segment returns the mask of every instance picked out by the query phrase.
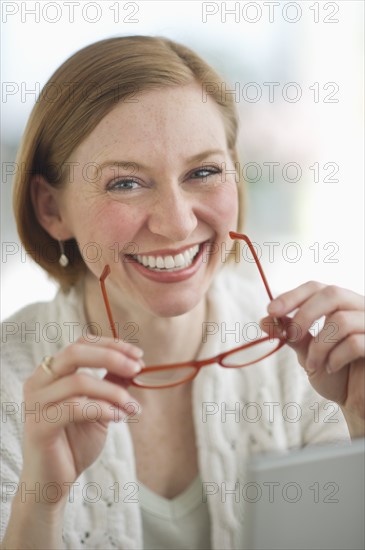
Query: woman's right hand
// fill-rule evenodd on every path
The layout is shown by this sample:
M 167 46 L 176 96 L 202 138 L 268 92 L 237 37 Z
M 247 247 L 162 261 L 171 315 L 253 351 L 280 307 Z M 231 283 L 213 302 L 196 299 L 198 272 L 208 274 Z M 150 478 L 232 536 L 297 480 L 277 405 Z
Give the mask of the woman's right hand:
M 105 368 L 111 373 L 123 378 L 130 378 L 140 370 L 142 351 L 135 346 L 122 342 L 117 342 L 111 338 L 102 337 L 98 342 L 91 342 L 84 338 L 79 339 L 56 354 L 52 360 L 51 369 L 53 374 L 46 372 L 40 364 L 24 385 L 24 404 L 27 410 L 39 410 L 40 414 L 27 414 L 25 419 L 23 449 L 23 468 L 20 482 L 33 488 L 36 481 L 40 484 L 40 504 L 49 509 L 63 509 L 67 499 L 71 485 L 85 469 L 95 461 L 104 446 L 109 422 L 124 418 L 134 405 L 134 410 L 138 410 L 139 406 L 124 387 L 77 370 L 81 367 L 96 369 Z M 46 486 L 48 491 L 41 491 Z

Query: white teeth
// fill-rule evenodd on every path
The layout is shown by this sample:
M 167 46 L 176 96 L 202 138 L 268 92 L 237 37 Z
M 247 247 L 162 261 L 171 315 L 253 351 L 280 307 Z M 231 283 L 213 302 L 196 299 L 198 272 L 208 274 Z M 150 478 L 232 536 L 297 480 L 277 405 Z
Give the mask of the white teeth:
M 183 254 L 182 255 L 181 253 L 174 257 L 175 261 L 175 265 L 176 267 L 180 267 L 184 265 L 185 264 L 185 260 Z
M 167 256 L 164 260 L 164 266 L 166 269 L 170 269 L 174 267 L 175 267 L 175 262 L 172 256 Z
M 164 261 L 162 257 L 157 257 L 156 260 L 156 267 L 160 269 L 164 268 L 165 266 Z
M 189 262 L 191 258 L 190 254 L 188 250 L 186 250 L 186 252 L 185 250 L 183 254 L 185 261 L 185 263 L 189 263 Z
M 185 268 L 189 266 L 192 262 L 199 250 L 199 245 L 196 245 L 185 251 L 174 256 L 170 255 L 164 256 L 155 256 L 139 255 L 133 256 L 137 261 L 146 267 L 154 269 L 163 270 L 163 269 L 170 270 L 175 270 L 179 268 Z

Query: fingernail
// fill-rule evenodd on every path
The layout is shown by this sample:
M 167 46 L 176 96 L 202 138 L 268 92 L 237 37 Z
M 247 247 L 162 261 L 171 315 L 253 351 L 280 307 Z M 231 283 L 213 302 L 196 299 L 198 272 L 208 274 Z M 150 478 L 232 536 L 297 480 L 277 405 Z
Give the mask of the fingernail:
M 141 362 L 133 362 L 133 370 L 135 373 L 139 373 L 141 371 L 142 367 L 140 363 Z
M 316 368 L 317 366 L 314 360 L 313 359 L 309 359 L 306 364 L 306 372 L 310 375 L 314 374 L 316 372 Z
M 144 351 L 141 349 L 136 347 L 132 347 L 129 352 L 133 357 L 134 358 L 138 359 L 142 357 L 144 355 Z
M 127 358 L 127 360 L 125 357 L 123 358 L 122 367 L 127 369 L 134 374 L 140 372 L 141 368 L 140 360 L 135 359 L 131 358 Z
M 326 366 L 326 371 L 328 374 L 332 374 L 334 372 L 331 366 L 329 365 Z
M 135 350 L 136 354 L 135 352 L 136 357 L 140 358 L 144 355 L 144 351 L 143 350 L 139 348 L 135 348 Z

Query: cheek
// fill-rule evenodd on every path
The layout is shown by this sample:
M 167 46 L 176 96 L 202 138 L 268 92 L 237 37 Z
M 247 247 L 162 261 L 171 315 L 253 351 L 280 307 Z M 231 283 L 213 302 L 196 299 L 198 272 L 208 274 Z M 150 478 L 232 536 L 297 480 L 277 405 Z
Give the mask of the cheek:
M 220 226 L 223 231 L 231 230 L 235 230 L 238 218 L 238 197 L 237 186 L 235 182 L 231 183 L 221 185 L 216 191 L 205 198 L 204 202 L 206 209 L 206 214 L 211 217 L 210 223 L 219 229 Z
M 133 241 L 134 236 L 143 222 L 143 213 L 138 210 L 114 201 L 103 204 L 97 204 L 90 207 L 85 215 L 79 219 L 78 228 L 76 236 L 80 244 L 87 245 L 87 243 L 94 242 L 105 251 L 109 250 L 118 245 L 123 247 Z

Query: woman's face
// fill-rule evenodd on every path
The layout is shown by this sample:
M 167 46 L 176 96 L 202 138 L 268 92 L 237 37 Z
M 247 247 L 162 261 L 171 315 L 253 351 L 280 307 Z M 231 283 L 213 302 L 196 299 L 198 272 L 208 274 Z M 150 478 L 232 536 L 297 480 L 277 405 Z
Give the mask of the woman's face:
M 146 92 L 136 97 L 134 102 L 119 102 L 74 152 L 71 158 L 73 174 L 60 196 L 60 209 L 65 229 L 76 239 L 89 270 L 98 278 L 107 263 L 112 270 L 107 282 L 111 301 L 119 300 L 121 306 L 140 308 L 161 316 L 180 315 L 190 310 L 202 299 L 219 267 L 233 245 L 227 231 L 236 229 L 238 213 L 237 185 L 234 172 L 234 165 L 227 147 L 224 125 L 218 107 L 210 97 L 204 102 L 198 83 Z

